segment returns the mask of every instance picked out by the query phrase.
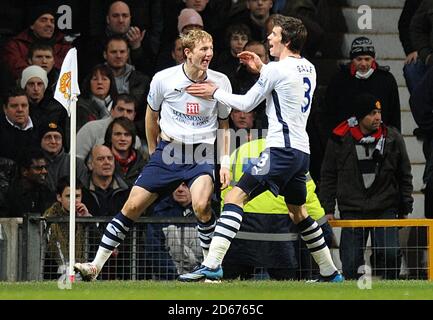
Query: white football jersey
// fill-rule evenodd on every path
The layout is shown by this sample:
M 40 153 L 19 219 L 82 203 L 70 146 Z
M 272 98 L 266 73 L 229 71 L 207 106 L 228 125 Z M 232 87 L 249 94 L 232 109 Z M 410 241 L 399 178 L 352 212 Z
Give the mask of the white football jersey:
M 162 131 L 175 140 L 188 144 L 206 143 L 213 144 L 215 141 L 217 130 L 219 126 L 218 119 L 228 119 L 231 108 L 213 99 L 207 100 L 190 95 L 184 90 L 189 86 L 195 82 L 188 78 L 184 71 L 183 64 L 166 69 L 156 73 L 151 82 L 150 89 L 147 100 L 150 107 L 155 111 L 160 111 L 160 127 Z M 211 70 L 207 70 L 207 79 L 226 91 L 231 92 L 231 85 L 229 80 L 225 74 Z
M 306 127 L 312 101 L 313 94 L 316 87 L 316 73 L 314 65 L 304 58 L 289 57 L 277 62 L 272 62 L 262 67 L 260 77 L 253 87 L 244 95 L 235 95 L 219 90 L 215 92 L 214 97 L 226 105 L 239 110 L 248 112 L 252 110 L 266 98 L 266 111 L 269 125 L 266 140 L 266 147 L 290 147 L 309 154 L 310 152 L 308 135 L 306 131 Z

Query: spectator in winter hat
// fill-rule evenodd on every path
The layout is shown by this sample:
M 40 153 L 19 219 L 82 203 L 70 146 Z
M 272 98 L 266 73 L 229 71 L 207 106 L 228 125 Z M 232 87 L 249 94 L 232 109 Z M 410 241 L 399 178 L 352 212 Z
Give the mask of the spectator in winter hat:
M 36 65 L 32 65 L 23 70 L 22 75 L 20 82 L 21 88 L 25 90 L 30 102 L 33 103 L 39 103 L 43 99 L 45 91 L 48 85 L 48 80 L 46 71 L 41 67 Z
M 70 174 L 70 156 L 64 151 L 64 136 L 65 138 L 64 130 L 55 122 L 49 122 L 41 125 L 39 129 L 40 144 L 46 160 L 47 175 L 46 180 L 48 188 L 53 192 L 55 192 L 59 179 Z M 76 178 L 83 183 L 87 180 L 88 172 L 83 160 L 79 158 L 76 158 Z
M 403 137 L 396 129 L 381 122 L 381 100 L 369 93 L 363 93 L 354 97 L 355 117 L 344 121 L 333 130 L 332 138 L 328 142 L 322 164 L 319 197 L 321 203 L 329 219 L 333 219 L 337 203 L 340 219 L 347 220 L 374 219 L 387 219 L 404 218 L 413 211 L 413 188 L 410 162 Z M 343 273 L 346 279 L 357 279 L 362 276 L 360 266 L 365 265 L 364 256 L 365 243 L 370 235 L 372 244 L 374 261 L 372 266 L 374 274 L 385 279 L 398 279 L 401 262 L 401 252 L 399 244 L 399 236 L 397 228 L 343 228 L 340 241 L 340 255 Z
M 52 91 L 46 89 L 49 83 L 46 71 L 41 67 L 36 65 L 32 65 L 23 70 L 20 82 L 21 88 L 25 90 L 29 102 L 31 118 L 34 120 L 36 126 L 49 121 L 54 121 L 57 123 L 61 123 L 63 127 L 66 125 L 67 117 L 67 112 L 53 97 Z
M 178 28 L 179 34 L 185 33 L 192 29 L 203 29 L 204 27 L 203 21 L 199 13 L 193 9 L 186 8 L 181 11 L 179 16 L 178 17 Z
M 55 12 L 51 6 L 43 5 L 35 3 L 29 6 L 27 20 L 29 23 L 29 27 L 8 41 L 3 50 L 3 55 L 4 63 L 8 66 L 10 71 L 15 79 L 19 78 L 23 69 L 28 66 L 28 52 L 31 45 L 36 42 L 42 42 L 52 46 L 55 60 L 55 67 L 60 69 L 64 58 L 71 47 L 71 44 L 65 41 L 64 34 L 55 29 Z
M 385 124 L 401 130 L 401 125 L 400 104 L 397 83 L 388 66 L 379 66 L 376 60 L 377 53 L 371 39 L 362 36 L 354 39 L 348 54 L 351 62 L 340 66 L 340 70 L 332 77 L 326 90 L 324 107 L 320 123 L 328 128 L 324 130 L 329 135 L 336 126 L 343 121 L 354 115 L 355 108 L 354 97 L 366 93 L 374 95 L 381 102 L 382 112 L 382 119 Z

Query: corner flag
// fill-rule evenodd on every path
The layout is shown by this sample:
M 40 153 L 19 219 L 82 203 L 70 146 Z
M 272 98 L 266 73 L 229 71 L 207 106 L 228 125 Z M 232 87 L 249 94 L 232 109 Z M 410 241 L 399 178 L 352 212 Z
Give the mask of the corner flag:
M 67 110 L 69 116 L 72 114 L 70 108 L 72 100 L 76 100 L 78 95 L 80 95 L 80 93 L 78 82 L 77 51 L 74 47 L 68 51 L 68 52 L 63 62 L 61 69 L 59 78 L 56 87 L 54 98 L 61 103 L 63 107 Z
M 69 238 L 69 267 L 67 272 L 69 284 L 67 288 L 71 288 L 70 284 L 74 282 L 75 278 L 74 268 L 75 260 L 75 218 L 76 212 L 75 208 L 76 190 L 76 108 L 77 98 L 80 93 L 78 82 L 77 51 L 74 47 L 68 51 L 68 52 L 63 62 L 59 78 L 56 87 L 54 97 L 67 111 L 70 118 L 70 183 Z

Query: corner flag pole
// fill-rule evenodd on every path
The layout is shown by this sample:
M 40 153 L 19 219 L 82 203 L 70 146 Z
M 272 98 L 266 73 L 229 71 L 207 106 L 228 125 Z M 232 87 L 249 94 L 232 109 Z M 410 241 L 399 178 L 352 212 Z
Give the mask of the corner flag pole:
M 70 209 L 69 238 L 69 279 L 72 284 L 75 280 L 75 274 L 74 270 L 75 258 L 75 234 L 76 224 L 75 220 L 76 214 L 76 209 L 75 205 L 76 199 L 76 106 L 77 98 L 74 94 L 71 99 L 70 112 L 71 117 L 70 118 Z
M 74 47 L 68 51 L 68 52 L 62 64 L 59 79 L 56 86 L 54 97 L 67 111 L 70 118 L 70 190 L 69 223 L 69 268 L 67 281 L 73 283 L 75 279 L 74 267 L 75 261 L 75 220 L 76 212 L 75 208 L 76 190 L 76 106 L 77 98 L 80 93 L 78 82 L 77 51 Z

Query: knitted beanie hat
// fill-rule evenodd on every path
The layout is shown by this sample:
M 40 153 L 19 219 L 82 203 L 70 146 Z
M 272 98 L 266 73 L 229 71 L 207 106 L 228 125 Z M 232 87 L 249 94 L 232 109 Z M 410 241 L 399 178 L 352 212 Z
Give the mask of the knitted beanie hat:
M 22 75 L 20 83 L 22 89 L 25 89 L 27 83 L 31 78 L 36 77 L 40 78 L 44 83 L 45 87 L 46 90 L 48 86 L 48 82 L 47 73 L 42 67 L 35 65 L 31 65 L 26 68 L 22 71 Z
M 372 111 L 376 109 L 381 111 L 381 104 L 379 100 L 373 95 L 369 93 L 363 93 L 355 97 L 354 102 L 354 116 L 358 119 L 356 120 L 360 121 L 367 115 Z
M 204 26 L 202 18 L 198 12 L 193 9 L 187 8 L 186 8 L 181 11 L 179 16 L 178 17 L 178 30 L 180 34 L 186 26 L 191 25 L 197 25 L 202 27 Z
M 364 55 L 368 55 L 374 58 L 375 58 L 375 49 L 372 42 L 369 38 L 365 37 L 359 37 L 355 39 L 354 39 L 351 45 L 350 55 L 350 59 L 354 59 L 358 56 Z

